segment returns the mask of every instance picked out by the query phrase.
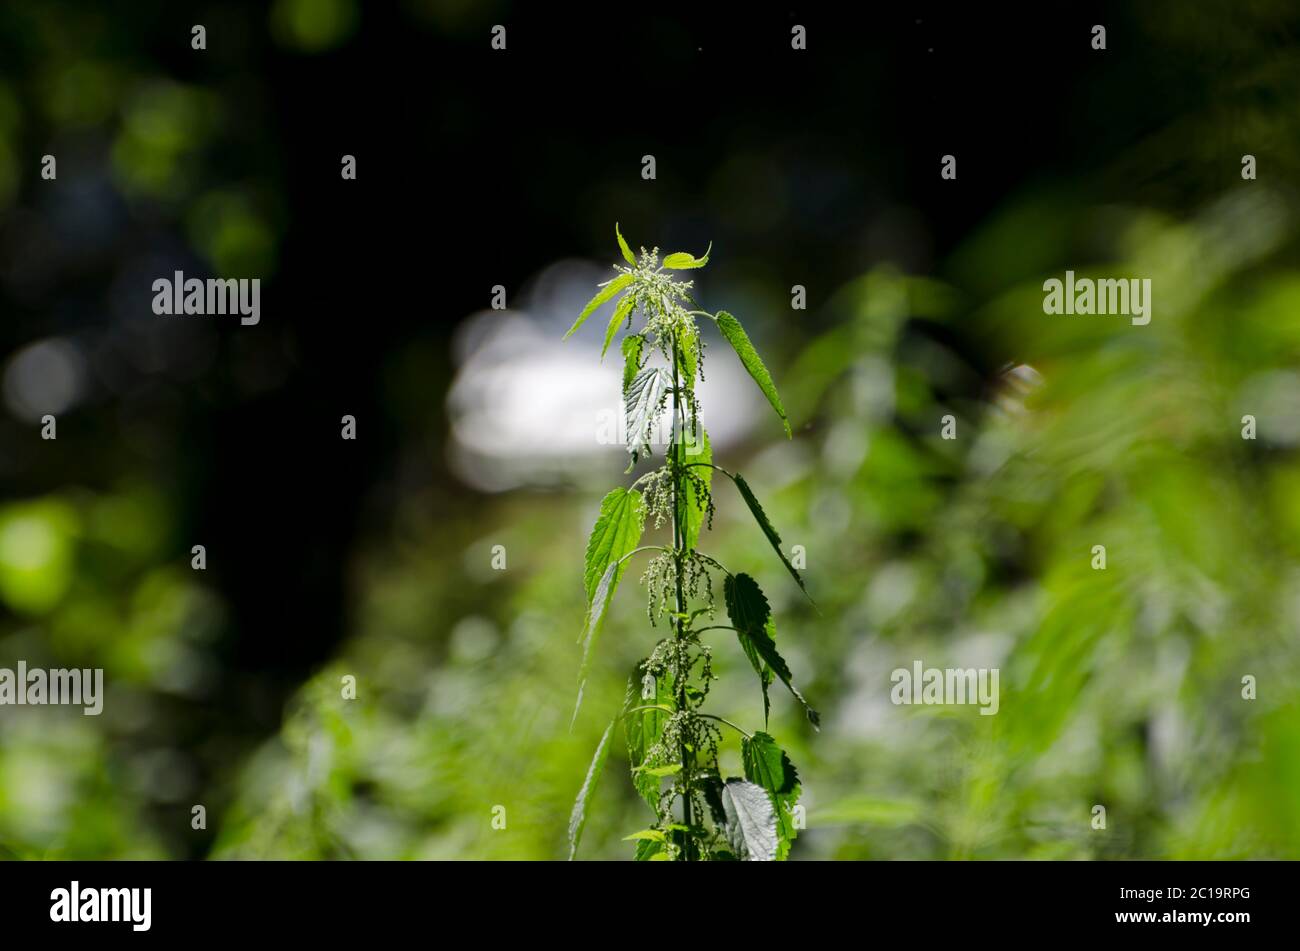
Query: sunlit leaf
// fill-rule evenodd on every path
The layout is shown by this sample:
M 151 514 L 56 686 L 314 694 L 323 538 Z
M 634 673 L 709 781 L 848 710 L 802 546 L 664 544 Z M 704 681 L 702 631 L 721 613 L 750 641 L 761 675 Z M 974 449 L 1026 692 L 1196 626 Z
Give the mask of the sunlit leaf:
M 737 858 L 752 861 L 770 861 L 775 859 L 778 847 L 777 821 L 772 802 L 766 790 L 747 780 L 731 778 L 723 785 L 721 797 L 726 819 L 726 837 Z
M 626 421 L 626 436 L 633 465 L 643 453 L 649 453 L 649 437 L 655 421 L 662 409 L 662 397 L 670 381 L 667 371 L 660 367 L 648 367 L 637 373 L 627 388 L 625 405 Z
M 614 312 L 608 325 L 601 353 L 602 360 L 619 328 L 629 316 L 635 304 L 634 295 L 630 294 L 621 299 Z
M 702 267 L 708 262 L 711 249 L 711 242 L 709 247 L 703 255 L 698 258 L 687 252 L 679 252 L 668 254 L 663 260 L 663 267 L 670 269 L 692 269 Z
M 621 274 L 605 285 L 588 303 L 583 309 L 579 316 L 564 336 L 564 340 L 572 335 L 585 321 L 587 317 L 602 305 L 610 300 L 631 283 L 633 279 L 630 274 Z
M 570 847 L 569 859 L 572 860 L 576 855 L 577 850 L 586 821 L 586 810 L 593 796 L 610 749 L 610 743 L 615 723 L 611 722 L 604 732 L 595 752 L 582 787 L 577 797 L 571 813 L 568 831 Z
M 623 339 L 621 347 L 624 358 L 624 365 L 622 391 L 625 395 L 631 383 L 640 369 L 641 357 L 645 342 L 645 338 L 640 334 L 630 334 Z
M 621 233 L 618 223 L 616 223 L 616 237 L 622 254 L 627 263 L 635 266 L 636 260 L 630 248 Z
M 792 811 L 801 792 L 797 772 L 786 754 L 767 733 L 757 732 L 753 736 L 742 739 L 742 760 L 746 778 L 765 789 L 772 797 L 776 814 L 779 843 L 776 858 L 781 861 L 788 855 L 790 844 L 798 834 Z
M 792 435 L 789 422 L 771 376 L 738 320 L 727 311 L 719 311 L 716 316 L 717 325 L 724 338 L 729 342 L 747 371 L 757 384 L 782 421 L 787 437 Z
M 712 453 L 707 433 L 701 425 L 694 435 L 689 430 L 679 435 L 672 445 L 671 451 L 677 464 L 690 467 L 688 471 L 701 480 L 703 490 L 691 479 L 683 479 L 681 495 L 676 499 L 677 519 L 683 526 L 687 548 L 696 549 L 706 515 L 704 494 L 711 489 L 712 473 Z

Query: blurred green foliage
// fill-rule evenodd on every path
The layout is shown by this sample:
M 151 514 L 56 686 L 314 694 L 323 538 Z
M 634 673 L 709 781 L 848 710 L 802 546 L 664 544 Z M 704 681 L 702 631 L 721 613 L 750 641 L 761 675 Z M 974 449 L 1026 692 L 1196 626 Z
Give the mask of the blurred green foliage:
M 1114 250 L 1100 270 L 1153 276 L 1157 318 L 1144 328 L 1115 317 L 1046 317 L 1040 282 L 1069 260 L 1071 243 L 1095 226 L 1088 214 L 1056 220 L 1060 255 L 982 299 L 965 286 L 878 270 L 845 286 L 828 304 L 830 330 L 801 344 L 778 378 L 801 427 L 793 444 L 756 443 L 743 468 L 769 487 L 768 509 L 790 543 L 805 546 L 819 618 L 754 551 L 760 540 L 735 501 L 719 494 L 719 518 L 705 543 L 726 563 L 756 570 L 783 618 L 783 646 L 826 713 L 823 733 L 812 737 L 792 704 L 777 700 L 778 728 L 801 763 L 809 815 L 793 857 L 879 858 L 1300 857 L 1300 825 L 1291 779 L 1299 767 L 1296 580 L 1295 431 L 1287 406 L 1255 395 L 1279 372 L 1291 394 L 1300 303 L 1292 204 L 1261 189 L 1228 196 L 1185 223 L 1137 210 L 1105 210 Z M 484 505 L 489 521 L 459 538 L 412 515 L 367 557 L 358 638 L 304 694 L 281 742 L 248 769 L 241 818 L 220 841 L 216 855 L 285 854 L 312 842 L 311 855 L 559 857 L 564 815 L 628 668 L 643 651 L 639 599 L 622 593 L 588 710 L 572 736 L 565 733 L 583 604 L 576 559 L 597 495 L 519 496 Z M 973 708 L 894 707 L 888 700 L 890 670 L 919 659 L 932 666 L 1000 666 L 1002 711 L 984 718 Z M 583 851 L 618 858 L 628 851 L 617 835 L 639 816 L 637 799 L 613 780 L 601 791 Z M 976 372 L 935 330 L 971 337 L 1022 365 L 976 399 L 961 395 Z M 1020 243 L 995 220 L 957 258 L 983 277 L 1017 270 Z M 724 667 L 745 664 L 734 644 L 719 643 L 719 713 L 752 724 L 762 708 L 755 691 L 728 691 Z M 346 669 L 374 686 L 353 705 L 338 704 L 338 675 Z M 488 578 L 489 541 L 516 553 L 508 571 Z M 1242 414 L 1258 413 L 1260 439 L 1242 440 Z M 939 418 L 957 416 L 959 439 L 939 439 Z M 1242 699 L 1244 675 L 1258 678 L 1258 700 Z M 505 805 L 507 829 L 492 829 L 490 808 Z M 1107 807 L 1107 829 L 1091 828 L 1094 804 Z M 772 323 L 767 332 L 784 344 L 797 330 Z M 1107 546 L 1107 569 L 1092 569 L 1095 544 Z M 306 795 L 314 805 L 292 811 L 292 797 Z
M 781 648 L 824 717 L 816 736 L 790 700 L 774 693 L 773 728 L 800 767 L 808 823 L 791 858 L 1300 858 L 1300 597 L 1300 233 L 1296 193 L 1275 183 L 1295 171 L 1297 55 L 1289 46 L 1262 48 L 1245 15 L 1229 31 L 1191 15 L 1160 31 L 1163 54 L 1192 60 L 1217 39 L 1234 65 L 1241 120 L 1282 173 L 1242 183 L 1230 161 L 1219 179 L 1199 181 L 1221 128 L 1215 107 L 1170 122 L 1084 183 L 1033 180 L 993 209 L 981 226 L 926 269 L 871 263 L 798 315 L 769 273 L 791 249 L 776 240 L 798 192 L 769 186 L 785 158 L 722 155 L 711 212 L 759 233 L 740 305 L 719 285 L 709 297 L 744 320 L 770 364 L 796 432 L 788 444 L 763 429 L 716 461 L 764 487 L 762 503 L 788 543 L 804 547 L 815 614 L 771 558 L 742 503 L 722 491 L 705 550 L 758 578 L 781 620 Z M 54 708 L 0 711 L 0 858 L 152 858 L 191 854 L 191 805 L 206 803 L 211 858 L 562 858 L 568 811 L 600 734 L 646 644 L 641 602 L 626 582 L 610 617 L 581 718 L 569 732 L 583 611 L 582 552 L 601 494 L 589 485 L 491 495 L 433 482 L 393 484 L 392 517 L 367 523 L 347 566 L 348 638 L 295 694 L 276 733 L 238 743 L 203 732 L 230 667 L 227 597 L 188 567 L 186 469 L 124 454 L 115 478 L 90 479 L 70 466 L 62 483 L 0 501 L 0 647 L 32 666 L 104 666 L 108 694 L 102 717 Z M 25 7 L 11 36 L 42 51 L 30 76 L 0 75 L 0 214 L 13 210 L 47 129 L 69 136 L 103 134 L 112 186 L 135 215 L 171 214 L 178 236 L 212 266 L 240 277 L 277 268 L 286 224 L 271 160 L 252 174 L 225 173 L 231 127 L 253 143 L 267 120 L 247 98 L 93 47 L 103 25 Z M 1155 317 L 1145 328 L 1109 317 L 1049 317 L 1042 312 L 1042 281 L 1065 271 L 1152 279 Z M 927 665 L 1000 667 L 1001 712 L 983 718 L 974 707 L 899 707 L 889 703 L 890 671 L 919 659 Z M 360 3 L 278 0 L 255 21 L 298 62 L 341 47 L 359 30 Z M 585 857 L 626 858 L 622 832 L 645 823 L 645 806 L 619 777 L 617 748 L 584 832 Z M 763 709 L 736 645 L 718 639 L 713 711 L 755 725 Z M 417 367 L 397 401 L 437 418 L 446 354 L 415 341 L 392 362 Z M 410 3 L 417 20 L 459 36 L 479 27 L 469 3 Z M 582 213 L 599 248 L 618 209 L 594 201 Z M 594 486 L 618 477 L 621 451 L 614 449 Z M 509 570 L 490 570 L 493 545 L 509 552 Z M 956 416 L 958 440 L 939 438 L 943 415 Z M 1257 417 L 1258 440 L 1241 439 L 1242 415 Z M 1090 826 L 1094 804 L 1107 807 L 1107 829 Z M 342 677 L 356 677 L 357 699 L 341 699 Z M 1258 678 L 1258 699 L 1242 699 L 1245 675 Z M 1096 544 L 1107 546 L 1107 569 L 1090 567 Z

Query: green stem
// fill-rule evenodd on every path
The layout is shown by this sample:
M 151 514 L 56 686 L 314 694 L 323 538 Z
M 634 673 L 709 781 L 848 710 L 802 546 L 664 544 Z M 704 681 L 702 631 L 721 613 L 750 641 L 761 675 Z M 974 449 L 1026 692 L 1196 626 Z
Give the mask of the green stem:
M 673 528 L 675 553 L 677 618 L 676 623 L 676 665 L 677 706 L 679 711 L 686 711 L 688 703 L 686 689 L 690 665 L 683 660 L 685 633 L 684 617 L 686 609 L 683 573 L 683 555 L 686 544 L 686 532 L 682 517 L 682 500 L 683 496 L 680 471 L 674 465 L 673 476 Z M 678 440 L 684 438 L 684 417 L 680 396 L 678 339 L 674 331 L 672 346 L 673 382 L 673 411 Z M 689 829 L 693 824 L 692 817 L 691 762 L 685 739 L 680 743 L 683 791 L 683 822 Z M 691 839 L 689 833 L 684 838 L 683 858 L 688 861 L 692 858 Z
M 700 716 L 718 721 L 734 729 L 748 739 L 752 739 L 752 735 L 726 718 L 710 714 L 700 714 Z
M 641 546 L 627 553 L 617 560 L 620 564 L 635 555 L 642 552 L 649 551 L 667 551 L 663 546 L 650 546 Z

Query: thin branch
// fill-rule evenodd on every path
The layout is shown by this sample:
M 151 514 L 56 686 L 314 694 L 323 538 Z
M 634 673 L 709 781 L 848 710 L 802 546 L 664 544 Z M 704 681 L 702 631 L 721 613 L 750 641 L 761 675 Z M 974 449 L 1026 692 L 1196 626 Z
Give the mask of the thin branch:
M 704 713 L 700 713 L 699 716 L 715 720 L 733 728 L 747 738 L 752 740 L 752 735 L 734 723 L 722 717 L 711 714 Z

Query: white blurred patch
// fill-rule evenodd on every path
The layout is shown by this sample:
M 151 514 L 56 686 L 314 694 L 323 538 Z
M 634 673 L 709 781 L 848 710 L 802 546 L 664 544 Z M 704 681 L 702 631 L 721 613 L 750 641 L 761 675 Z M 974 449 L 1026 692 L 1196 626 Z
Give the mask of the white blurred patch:
M 6 404 L 13 415 L 30 423 L 38 423 L 44 414 L 59 414 L 69 409 L 82 397 L 85 387 L 85 361 L 79 349 L 71 342 L 61 338 L 51 338 L 30 344 L 13 355 L 5 368 L 3 386 Z
M 627 465 L 627 450 L 609 438 L 621 415 L 622 356 L 617 337 L 601 362 L 600 349 L 613 304 L 600 308 L 574 336 L 564 341 L 563 335 L 597 287 L 613 273 L 579 261 L 561 261 L 542 271 L 519 295 L 518 306 L 502 311 L 485 310 L 472 315 L 457 332 L 452 349 L 459 368 L 446 401 L 453 434 L 449 460 L 457 474 L 469 484 L 486 491 L 503 491 L 527 485 L 553 485 L 572 480 L 597 463 L 602 471 L 619 472 Z M 736 442 L 753 425 L 761 397 L 726 343 L 705 325 L 705 381 L 697 386 L 714 453 Z M 641 328 L 642 318 L 638 314 L 633 327 Z

